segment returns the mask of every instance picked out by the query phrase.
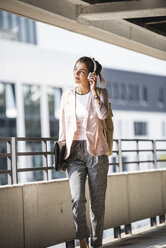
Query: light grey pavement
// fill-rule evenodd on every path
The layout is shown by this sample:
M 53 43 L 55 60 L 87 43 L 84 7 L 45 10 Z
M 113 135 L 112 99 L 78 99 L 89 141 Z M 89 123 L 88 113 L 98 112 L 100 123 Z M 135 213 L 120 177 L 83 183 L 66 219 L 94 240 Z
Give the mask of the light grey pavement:
M 103 248 L 129 247 L 130 248 L 158 248 L 163 247 L 161 248 L 166 248 L 166 225 L 159 225 L 159 226 L 151 228 L 150 228 L 147 230 L 140 233 L 140 232 L 136 234 L 131 235 L 127 235 L 123 237 L 120 239 L 111 239 L 113 240 L 106 239 L 104 242 Z

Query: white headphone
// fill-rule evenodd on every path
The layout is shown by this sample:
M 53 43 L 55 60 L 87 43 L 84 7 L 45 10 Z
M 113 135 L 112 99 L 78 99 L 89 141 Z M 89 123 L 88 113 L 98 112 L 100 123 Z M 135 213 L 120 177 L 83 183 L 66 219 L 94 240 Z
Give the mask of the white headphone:
M 93 73 L 96 72 L 97 67 L 96 62 L 93 58 L 89 58 L 92 60 L 94 66 Z
M 91 72 L 89 73 L 87 78 L 89 79 L 92 74 L 96 72 L 97 66 L 96 61 L 92 58 L 90 56 L 91 61 L 92 60 L 94 67 L 93 68 L 93 72 Z

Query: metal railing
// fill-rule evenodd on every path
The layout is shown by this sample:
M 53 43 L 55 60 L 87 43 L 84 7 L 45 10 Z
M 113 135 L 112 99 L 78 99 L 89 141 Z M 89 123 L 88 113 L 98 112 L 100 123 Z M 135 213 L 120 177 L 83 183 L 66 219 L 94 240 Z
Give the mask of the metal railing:
M 6 142 L 7 144 L 7 153 L 0 153 L 0 157 L 6 157 L 7 159 L 7 170 L 0 170 L 0 174 L 8 174 L 8 184 L 17 184 L 18 182 L 18 173 L 22 172 L 43 171 L 44 173 L 44 180 L 49 180 L 49 170 L 54 170 L 54 166 L 48 166 L 48 156 L 50 155 L 54 155 L 53 151 L 49 150 L 48 147 L 50 147 L 50 142 L 54 142 L 58 139 L 56 138 L 26 138 L 16 137 L 13 137 L 9 138 L 0 138 L 0 142 Z M 32 163 L 32 167 L 28 167 L 18 168 L 18 157 L 22 157 L 20 156 L 42 156 L 42 162 L 43 166 L 35 167 L 34 168 Z M 30 151 L 32 152 L 23 151 L 25 152 L 19 152 L 17 148 L 18 142 L 21 142 L 19 141 L 28 142 L 41 142 L 42 151 L 38 152 Z
M 52 156 L 52 162 L 54 154 L 51 146 L 51 141 L 53 148 L 53 144 L 58 138 L 30 138 L 13 137 L 9 138 L 0 138 L 0 149 L 1 147 L 1 143 L 4 142 L 6 143 L 6 151 L 0 154 L 0 158 L 2 157 L 7 159 L 7 168 L 2 170 L 0 166 L 0 174 L 8 174 L 8 184 L 18 184 L 18 173 L 25 172 L 43 171 L 44 175 L 42 180 L 50 180 L 51 178 L 49 174 L 49 171 L 54 169 L 53 163 L 49 166 L 50 160 L 49 156 Z M 151 163 L 154 169 L 158 169 L 158 162 L 166 162 L 166 140 L 140 139 L 114 139 L 114 144 L 113 155 L 116 159 L 116 162 L 110 162 L 109 165 L 113 166 L 117 166 L 119 172 L 123 172 L 123 165 L 137 164 L 136 165 L 137 170 L 140 170 L 140 165 L 143 163 Z M 20 168 L 18 166 L 18 158 L 24 156 L 42 156 L 42 166 L 35 167 L 32 163 L 30 168 L 25 166 Z M 26 143 L 29 142 L 41 142 L 41 151 L 30 151 L 23 150 L 25 151 L 19 151 L 18 146 L 19 142 L 24 142 L 24 147 L 26 148 Z M 127 154 L 125 153 L 130 154 L 135 153 L 136 160 L 128 161 L 123 161 L 123 154 Z M 151 153 L 153 159 L 149 159 L 141 160 L 140 157 L 140 153 Z M 158 159 L 158 152 L 164 152 L 164 159 Z M 144 145 L 149 143 L 150 148 L 141 148 L 141 144 L 143 141 Z M 123 147 L 126 142 L 128 147 L 132 146 L 132 149 L 127 149 Z M 162 148 L 157 148 L 162 142 Z
M 140 168 L 140 164 L 147 163 L 151 163 L 153 164 L 153 168 L 156 169 L 158 168 L 158 162 L 166 162 L 166 159 L 159 159 L 158 158 L 158 153 L 161 152 L 166 152 L 166 140 L 164 139 L 155 139 L 157 140 L 151 139 L 114 139 L 114 141 L 116 144 L 117 149 L 112 151 L 115 153 L 117 157 L 117 162 L 115 163 L 110 163 L 110 165 L 117 165 L 118 167 L 118 172 L 122 172 L 123 171 L 122 164 L 135 164 L 137 165 L 137 169 L 139 172 Z M 136 153 L 136 160 L 128 161 L 122 161 L 123 155 L 125 153 Z M 121 144 L 125 142 L 128 142 L 128 147 L 130 142 L 135 142 L 136 148 L 134 149 L 123 149 Z M 151 153 L 152 155 L 152 159 L 141 160 L 140 157 L 140 153 Z M 146 148 L 141 149 L 140 147 L 140 143 L 142 142 L 146 143 L 150 143 L 151 147 L 151 148 L 146 149 Z M 164 148 L 157 148 L 157 144 L 159 144 L 160 143 L 164 143 Z M 166 158 L 166 154 L 165 153 L 165 158 Z

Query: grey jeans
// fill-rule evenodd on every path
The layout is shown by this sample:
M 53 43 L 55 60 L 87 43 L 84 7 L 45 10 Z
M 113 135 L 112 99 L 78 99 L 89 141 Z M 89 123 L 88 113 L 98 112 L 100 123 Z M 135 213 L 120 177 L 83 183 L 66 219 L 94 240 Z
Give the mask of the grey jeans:
M 105 206 L 105 195 L 107 184 L 108 162 L 108 156 L 103 155 L 96 157 L 90 155 L 87 151 L 87 145 L 85 140 L 79 141 L 74 140 L 72 145 L 71 154 L 67 160 L 67 168 L 69 179 L 70 187 L 72 198 L 72 205 L 73 215 L 76 232 L 76 239 L 81 239 L 85 237 L 89 237 L 89 232 L 87 224 L 86 215 L 86 210 L 85 203 L 86 205 L 85 190 L 85 185 L 86 177 L 88 176 L 89 189 L 90 203 L 90 209 L 91 231 L 91 246 L 96 247 L 102 246 L 102 239 L 104 222 Z

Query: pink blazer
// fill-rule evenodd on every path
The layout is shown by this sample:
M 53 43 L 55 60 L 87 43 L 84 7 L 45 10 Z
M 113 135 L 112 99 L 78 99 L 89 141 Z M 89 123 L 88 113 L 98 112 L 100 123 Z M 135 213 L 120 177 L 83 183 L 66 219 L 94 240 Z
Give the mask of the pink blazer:
M 99 103 L 93 99 L 92 91 L 90 91 L 91 96 L 89 99 L 87 106 L 87 110 L 86 115 L 84 121 L 84 126 L 86 131 L 87 143 L 87 149 L 89 153 L 93 156 L 108 155 L 108 145 L 104 136 L 103 132 L 102 119 L 105 119 L 108 115 L 108 108 L 109 104 L 108 99 L 108 94 L 106 89 L 102 88 L 100 92 L 100 99 Z M 69 156 L 74 135 L 76 128 L 76 116 L 75 112 L 76 96 L 75 89 L 69 89 L 63 93 L 61 103 L 60 119 L 59 126 L 59 140 L 66 140 L 66 144 L 67 148 L 66 150 L 65 159 Z

